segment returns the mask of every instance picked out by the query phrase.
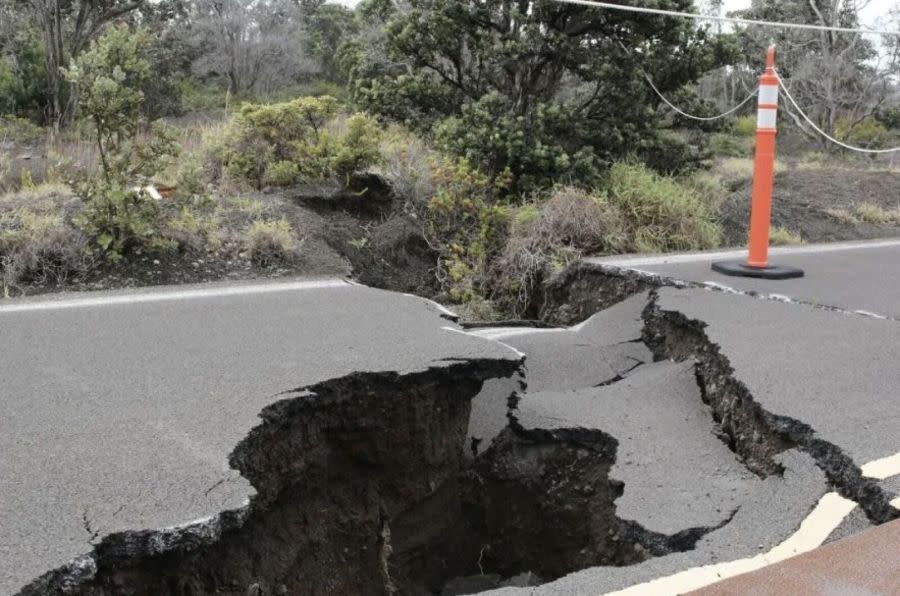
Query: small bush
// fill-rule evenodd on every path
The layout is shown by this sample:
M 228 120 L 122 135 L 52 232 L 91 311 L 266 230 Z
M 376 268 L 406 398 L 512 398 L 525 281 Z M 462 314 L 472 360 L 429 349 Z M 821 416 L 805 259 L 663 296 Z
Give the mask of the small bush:
M 401 128 L 393 126 L 383 136 L 379 152 L 382 157 L 379 168 L 380 173 L 388 182 L 396 196 L 404 202 L 406 211 L 417 216 L 422 215 L 428 202 L 435 192 L 435 188 L 431 170 L 437 159 L 435 152 L 420 138 Z
M 502 249 L 507 237 L 509 224 L 509 210 L 497 202 L 505 192 L 507 180 L 492 180 L 469 164 L 467 160 L 446 160 L 435 165 L 433 172 L 433 184 L 437 190 L 429 202 L 425 214 L 425 233 L 429 243 L 440 255 L 439 279 L 453 302 L 463 303 L 482 298 L 486 287 L 488 265 Z
M 770 229 L 770 244 L 774 246 L 781 246 L 798 245 L 804 243 L 799 233 L 794 232 L 786 228 L 778 226 L 775 226 Z
M 711 136 L 710 147 L 714 155 L 722 157 L 746 157 L 752 153 L 752 147 L 745 138 L 727 134 L 718 133 Z
M 300 246 L 290 222 L 284 218 L 276 220 L 256 220 L 245 230 L 243 240 L 245 249 L 252 262 L 260 266 L 266 267 L 292 261 L 296 257 Z
M 891 134 L 887 127 L 874 117 L 868 117 L 854 124 L 849 118 L 839 118 L 835 126 L 835 135 L 840 139 L 848 143 L 865 147 L 876 147 L 886 142 L 891 138 Z
M 613 165 L 609 173 L 608 188 L 608 200 L 619 209 L 624 219 L 629 243 L 628 249 L 639 252 L 662 252 L 700 250 L 718 246 L 721 239 L 721 231 L 715 221 L 714 207 L 696 190 L 671 178 L 658 175 L 641 164 L 619 162 Z
M 338 103 L 333 97 L 325 96 L 317 98 L 307 97 L 276 104 L 244 104 L 241 109 L 223 129 L 209 133 L 206 142 L 208 159 L 213 171 L 226 173 L 233 178 L 251 183 L 260 189 L 264 183 L 285 185 L 300 181 L 313 182 L 329 178 L 335 178 L 344 181 L 353 173 L 367 169 L 378 162 L 381 133 L 376 122 L 363 114 L 351 115 L 342 126 L 333 125 L 337 117 Z
M 843 224 L 850 225 L 854 225 L 859 223 L 859 221 L 849 210 L 841 208 L 830 208 L 825 210 L 826 214 Z
M 527 314 L 539 286 L 550 274 L 563 268 L 588 253 L 605 252 L 617 252 L 624 244 L 624 223 L 618 210 L 603 198 L 572 188 L 558 188 L 540 210 L 533 206 L 527 206 L 519 209 L 513 219 L 512 233 L 502 252 L 491 265 L 491 296 L 506 310 L 517 316 Z
M 196 212 L 187 206 L 183 206 L 178 215 L 169 219 L 164 226 L 163 234 L 165 238 L 176 243 L 179 248 L 196 252 L 215 249 L 221 244 L 220 231 L 220 221 L 213 215 L 204 215 Z
M 757 128 L 757 121 L 755 116 L 751 115 L 736 117 L 732 125 L 732 130 L 734 134 L 740 137 L 752 137 L 755 135 Z
M 38 142 L 42 140 L 45 134 L 43 129 L 26 119 L 9 115 L 7 116 L 0 116 L 0 143 L 29 144 Z
M 337 146 L 337 151 L 331 158 L 330 169 L 341 179 L 345 179 L 353 173 L 366 170 L 380 162 L 380 144 L 382 132 L 378 124 L 374 119 L 362 114 L 354 114 L 347 119 L 346 126 L 346 131 Z
M 289 186 L 295 183 L 298 179 L 300 175 L 300 170 L 297 164 L 292 161 L 280 161 L 268 167 L 266 171 L 266 182 L 271 185 L 276 186 Z
M 86 272 L 91 261 L 87 238 L 78 230 L 64 221 L 60 215 L 49 215 L 23 209 L 0 217 L 0 266 L 5 294 L 11 288 L 26 283 L 43 283 L 63 284 L 69 277 Z
M 540 221 L 542 212 L 539 206 L 535 204 L 529 204 L 518 208 L 513 214 L 511 222 L 511 236 L 518 237 L 525 237 L 532 233 L 533 229 Z
M 900 208 L 893 210 L 887 210 L 876 204 L 869 202 L 861 202 L 854 207 L 853 214 L 859 221 L 872 224 L 880 224 L 895 223 L 900 224 Z
M 150 65 L 147 59 L 147 49 L 151 38 L 146 31 L 133 31 L 126 27 L 111 27 L 71 64 L 63 73 L 79 94 L 81 111 L 91 127 L 98 148 L 101 174 L 93 177 L 87 172 L 79 172 L 72 186 L 85 205 L 76 221 L 82 229 L 112 261 L 120 260 L 131 248 L 144 247 L 154 249 L 163 247 L 159 235 L 159 209 L 153 200 L 141 189 L 179 153 L 173 133 L 163 125 L 152 126 L 148 134 L 142 134 L 141 108 L 144 100 L 142 87 L 150 76 Z

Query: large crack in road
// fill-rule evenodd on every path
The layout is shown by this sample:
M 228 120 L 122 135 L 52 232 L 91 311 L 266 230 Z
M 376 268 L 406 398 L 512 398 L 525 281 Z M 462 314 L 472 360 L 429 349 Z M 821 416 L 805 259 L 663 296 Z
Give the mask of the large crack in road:
M 860 505 L 870 524 L 898 518 L 888 485 L 864 476 L 854 457 L 873 447 L 869 443 L 846 446 L 827 418 L 780 412 L 769 388 L 747 382 L 746 354 L 721 339 L 720 319 L 698 315 L 720 306 L 690 307 L 712 293 L 677 283 L 590 267 L 573 269 L 547 295 L 544 317 L 555 322 L 581 323 L 571 328 L 483 328 L 466 334 L 491 342 L 499 341 L 524 355 L 521 359 L 458 357 L 417 372 L 354 372 L 283 394 L 260 413 L 261 422 L 233 449 L 228 462 L 256 491 L 244 507 L 217 512 L 212 517 L 179 527 L 102 533 L 83 515 L 94 550 L 28 584 L 17 595 L 164 596 L 303 594 L 317 595 L 470 594 L 496 589 L 498 594 L 566 594 L 606 592 L 721 559 L 744 557 L 783 541 L 831 486 Z

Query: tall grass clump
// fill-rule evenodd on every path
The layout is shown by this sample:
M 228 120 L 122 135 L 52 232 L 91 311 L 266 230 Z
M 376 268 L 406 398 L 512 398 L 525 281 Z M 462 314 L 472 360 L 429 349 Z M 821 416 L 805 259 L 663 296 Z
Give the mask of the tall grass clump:
M 625 234 L 628 239 L 627 248 L 632 252 L 667 252 L 709 249 L 718 246 L 721 240 L 721 230 L 716 221 L 716 210 L 711 199 L 695 188 L 669 177 L 662 176 L 638 163 L 620 162 L 613 165 L 609 173 L 607 191 L 608 200 L 620 210 L 625 223 Z

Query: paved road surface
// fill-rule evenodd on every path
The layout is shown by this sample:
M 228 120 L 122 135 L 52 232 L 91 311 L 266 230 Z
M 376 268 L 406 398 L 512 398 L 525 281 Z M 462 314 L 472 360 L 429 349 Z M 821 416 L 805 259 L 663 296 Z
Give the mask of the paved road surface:
M 0 454 L 0 594 L 10 593 L 37 576 L 91 550 L 91 543 L 110 532 L 184 524 L 244 504 L 253 490 L 226 462 L 227 455 L 258 421 L 257 414 L 282 392 L 359 370 L 416 371 L 456 358 L 517 358 L 526 353 L 528 390 L 518 412 L 524 425 L 593 426 L 617 437 L 622 451 L 611 476 L 626 482 L 618 513 L 656 532 L 671 533 L 692 525 L 715 525 L 738 507 L 731 522 L 705 536 L 692 551 L 651 559 L 634 567 L 585 569 L 528 592 L 509 588 L 503 594 L 573 595 L 632 588 L 632 593 L 655 593 L 639 583 L 736 558 L 751 558 L 797 536 L 801 520 L 822 510 L 828 530 L 802 543 L 820 543 L 847 516 L 846 531 L 863 526 L 867 520 L 848 517 L 854 504 L 828 497 L 825 477 L 809 455 L 793 448 L 778 455 L 785 476 L 750 477 L 716 435 L 692 378 L 691 364 L 650 364 L 648 349 L 639 342 L 646 295 L 635 297 L 569 330 L 488 329 L 462 334 L 439 306 L 421 299 L 369 289 L 338 280 L 303 281 L 61 296 L 0 303 L 0 327 L 5 349 L 0 364 Z M 895 406 L 900 379 L 900 322 L 714 291 L 662 289 L 658 306 L 700 321 L 758 402 L 772 413 L 802 421 L 861 465 L 900 452 L 900 417 Z M 600 261 L 699 282 L 707 282 L 900 319 L 900 241 L 835 247 L 803 247 L 772 257 L 807 269 L 806 279 L 779 283 L 725 277 L 709 271 L 709 255 Z M 474 402 L 471 438 L 482 439 L 482 450 L 507 422 L 510 381 L 497 381 Z M 885 478 L 885 490 L 897 492 L 899 460 L 869 469 L 873 478 Z M 663 405 L 668 416 L 653 415 Z
M 794 266 L 803 269 L 806 275 L 801 279 L 773 281 L 727 276 L 711 271 L 710 266 L 714 260 L 746 259 L 746 251 L 626 258 L 617 257 L 588 259 L 592 262 L 639 270 L 699 283 L 712 282 L 745 291 L 754 291 L 766 294 L 778 294 L 809 303 L 831 306 L 853 311 L 859 310 L 900 319 L 900 240 L 814 245 L 772 249 L 769 262 Z
M 253 491 L 248 482 L 228 466 L 227 456 L 258 422 L 257 414 L 285 391 L 360 370 L 409 372 L 440 365 L 445 358 L 519 358 L 518 354 L 499 344 L 453 330 L 438 306 L 422 299 L 360 287 L 338 280 L 58 297 L 0 304 L 0 333 L 4 347 L 0 370 L 0 594 L 10 594 L 38 576 L 92 550 L 89 542 L 114 531 L 163 528 L 183 524 L 243 505 Z

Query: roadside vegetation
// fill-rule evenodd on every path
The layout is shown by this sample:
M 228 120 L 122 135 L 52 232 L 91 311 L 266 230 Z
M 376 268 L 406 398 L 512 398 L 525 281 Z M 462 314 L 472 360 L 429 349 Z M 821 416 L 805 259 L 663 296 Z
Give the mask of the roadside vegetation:
M 686 110 L 706 115 L 722 111 L 755 76 L 758 38 L 750 33 L 718 34 L 685 21 L 611 13 L 598 20 L 584 7 L 536 1 L 521 15 L 507 3 L 439 0 L 366 0 L 353 9 L 316 0 L 208 3 L 202 0 L 155 3 L 60 3 L 61 31 L 43 31 L 43 2 L 19 8 L 0 0 L 0 281 L 5 296 L 48 290 L 306 273 L 352 271 L 367 283 L 427 294 L 458 305 L 472 318 L 531 317 L 544 281 L 585 255 L 701 250 L 743 241 L 755 129 L 752 107 L 721 122 L 697 124 L 672 114 L 646 84 L 645 74 Z M 868 148 L 900 143 L 897 89 L 886 84 L 816 114 L 835 136 Z M 837 168 L 898 178 L 900 165 L 886 160 L 854 160 L 814 143 L 796 126 L 784 135 L 792 149 L 778 159 L 778 177 L 828 175 Z M 870 234 L 900 226 L 900 208 L 865 194 L 821 205 L 821 220 Z M 820 224 L 784 219 L 776 208 L 773 245 L 817 240 Z M 805 61 L 789 51 L 786 59 L 797 66 L 797 95 L 805 94 Z M 877 77 L 863 51 L 853 57 L 862 77 Z M 810 17 L 791 1 L 793 20 Z M 691 2 L 668 2 L 684 10 Z

